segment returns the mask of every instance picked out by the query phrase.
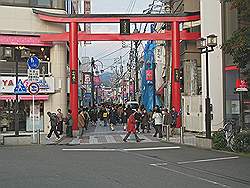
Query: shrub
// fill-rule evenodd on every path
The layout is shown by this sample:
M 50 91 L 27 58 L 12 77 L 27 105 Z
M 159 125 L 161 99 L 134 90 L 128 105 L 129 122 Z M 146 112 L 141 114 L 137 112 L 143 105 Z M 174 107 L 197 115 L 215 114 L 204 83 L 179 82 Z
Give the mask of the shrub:
M 247 131 L 243 131 L 237 134 L 234 138 L 232 144 L 232 149 L 237 152 L 250 152 L 250 130 L 245 130 Z
M 212 137 L 212 146 L 213 148 L 218 150 L 222 150 L 226 149 L 227 145 L 227 141 L 226 140 L 223 132 L 221 131 L 217 131 L 219 132 L 215 132 Z

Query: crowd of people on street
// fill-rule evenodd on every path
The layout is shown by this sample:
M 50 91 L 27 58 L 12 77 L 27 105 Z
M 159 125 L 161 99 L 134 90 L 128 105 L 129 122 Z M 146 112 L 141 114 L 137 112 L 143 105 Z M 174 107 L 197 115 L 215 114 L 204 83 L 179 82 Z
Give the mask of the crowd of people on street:
M 153 110 L 149 111 L 142 105 L 136 109 L 132 109 L 128 104 L 128 106 L 120 104 L 105 104 L 100 106 L 88 107 L 81 108 L 78 113 L 78 133 L 77 137 L 80 139 L 83 135 L 86 130 L 88 130 L 89 126 L 98 126 L 109 127 L 111 131 L 115 131 L 117 125 L 123 126 L 123 130 L 128 132 L 122 141 L 126 142 L 131 133 L 135 135 L 135 138 L 137 142 L 141 141 L 137 133 L 150 133 L 152 128 L 154 128 L 154 132 L 153 137 L 163 138 L 163 127 L 169 126 L 171 130 L 169 135 L 172 136 L 175 132 L 176 124 L 178 116 L 180 116 L 180 112 L 177 112 L 173 106 L 171 110 L 164 108 L 160 108 L 159 106 L 155 106 Z M 72 130 L 73 124 L 72 111 L 69 109 L 65 117 L 61 111 L 61 109 L 57 109 L 57 113 L 47 112 L 48 117 L 49 115 L 51 128 L 47 137 L 49 139 L 53 132 L 56 136 L 56 140 L 60 140 L 63 134 L 63 126 L 65 123 L 66 129 L 66 137 L 73 137 Z

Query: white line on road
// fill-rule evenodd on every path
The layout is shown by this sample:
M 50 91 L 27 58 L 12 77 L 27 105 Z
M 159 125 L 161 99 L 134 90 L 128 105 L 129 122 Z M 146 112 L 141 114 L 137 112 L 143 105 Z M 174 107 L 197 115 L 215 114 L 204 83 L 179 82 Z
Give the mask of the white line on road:
M 119 151 L 116 149 L 85 149 L 87 148 L 83 149 L 80 148 L 76 149 L 61 149 L 64 151 Z
M 189 174 L 176 170 L 168 168 L 164 166 L 162 166 L 163 162 L 161 165 L 153 164 L 150 165 L 153 166 L 160 168 L 176 173 L 181 174 L 188 177 L 201 180 L 202 181 L 203 181 L 216 185 L 223 187 L 230 188 L 230 186 L 216 182 L 217 181 L 214 181 L 204 178 L 197 176 L 196 176 Z
M 102 149 L 98 148 L 96 149 L 94 148 L 95 149 L 87 148 L 76 148 L 64 149 L 61 150 L 65 151 L 143 151 L 158 150 L 163 150 L 176 149 L 180 149 L 180 147 L 155 147 L 151 148 L 135 148 L 119 149 L 112 149 L 114 148 L 108 149 Z
M 156 150 L 161 150 L 176 149 L 180 149 L 180 147 L 178 146 L 176 147 L 160 147 L 146 148 L 134 148 L 122 149 L 125 151 L 141 151 Z
M 199 160 L 191 161 L 177 162 L 177 164 L 183 164 L 194 163 L 207 162 L 216 161 L 225 160 L 238 159 L 239 157 L 240 156 L 236 156 L 232 157 L 227 157 L 217 158 L 207 159 Z

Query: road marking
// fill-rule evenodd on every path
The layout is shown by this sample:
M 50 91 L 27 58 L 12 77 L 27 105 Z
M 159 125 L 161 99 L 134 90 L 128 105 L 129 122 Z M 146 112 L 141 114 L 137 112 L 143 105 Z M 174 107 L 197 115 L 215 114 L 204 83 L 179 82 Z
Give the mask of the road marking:
M 145 148 L 134 148 L 122 149 L 125 151 L 141 151 L 156 150 L 161 150 L 176 149 L 180 149 L 180 147 L 178 146 L 176 147 L 159 147 Z
M 87 148 L 83 149 L 80 148 L 76 149 L 61 149 L 64 151 L 118 151 L 118 149 L 85 149 Z
M 107 135 L 105 136 L 108 143 L 116 143 L 116 141 L 112 135 Z
M 225 160 L 238 159 L 239 157 L 240 156 L 236 156 L 232 157 L 227 157 L 217 158 L 207 159 L 199 160 L 191 161 L 177 162 L 177 164 L 183 164 L 194 163 L 207 162 L 216 161 Z
M 230 186 L 216 182 L 217 181 L 213 181 L 208 179 L 193 175 L 189 174 L 187 174 L 183 172 L 176 170 L 168 168 L 164 166 L 162 166 L 163 162 L 161 165 L 153 164 L 150 165 L 153 166 L 160 168 L 176 173 L 181 174 L 188 177 L 201 180 L 209 183 L 217 185 L 223 187 L 230 188 Z
M 168 165 L 168 163 L 152 163 L 154 164 L 150 164 L 148 165 L 155 166 L 161 166 Z
M 152 148 L 131 148 L 119 149 L 115 149 L 113 148 L 109 149 L 93 148 L 95 149 L 87 148 L 71 148 L 61 149 L 64 151 L 142 151 L 157 150 L 161 150 L 176 149 L 180 149 L 180 147 L 156 147 Z

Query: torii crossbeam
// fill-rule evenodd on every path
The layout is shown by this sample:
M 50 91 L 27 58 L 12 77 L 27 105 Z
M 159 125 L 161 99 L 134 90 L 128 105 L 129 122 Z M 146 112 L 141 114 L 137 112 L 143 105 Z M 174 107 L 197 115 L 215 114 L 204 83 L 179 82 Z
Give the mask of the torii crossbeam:
M 172 42 L 172 104 L 178 112 L 180 109 L 180 82 L 174 78 L 175 71 L 180 69 L 180 40 L 196 40 L 201 37 L 199 32 L 187 32 L 186 30 L 180 31 L 179 24 L 183 22 L 188 22 L 200 20 L 200 15 L 178 14 L 179 15 L 168 14 L 156 14 L 152 15 L 138 14 L 75 14 L 56 14 L 33 9 L 33 12 L 38 15 L 41 20 L 57 23 L 69 23 L 69 32 L 67 32 L 56 34 L 40 34 L 41 41 L 47 42 L 64 41 L 69 41 L 70 47 L 70 107 L 72 110 L 72 116 L 74 121 L 73 130 L 77 130 L 78 128 L 78 79 L 78 41 L 125 41 L 148 40 L 171 40 Z M 128 19 L 132 23 L 171 23 L 171 31 L 165 31 L 165 33 L 135 33 L 128 35 L 123 35 L 115 33 L 113 34 L 91 34 L 78 31 L 78 23 L 119 23 L 124 19 Z M 177 118 L 177 125 L 178 129 L 181 126 L 180 122 L 180 118 Z

